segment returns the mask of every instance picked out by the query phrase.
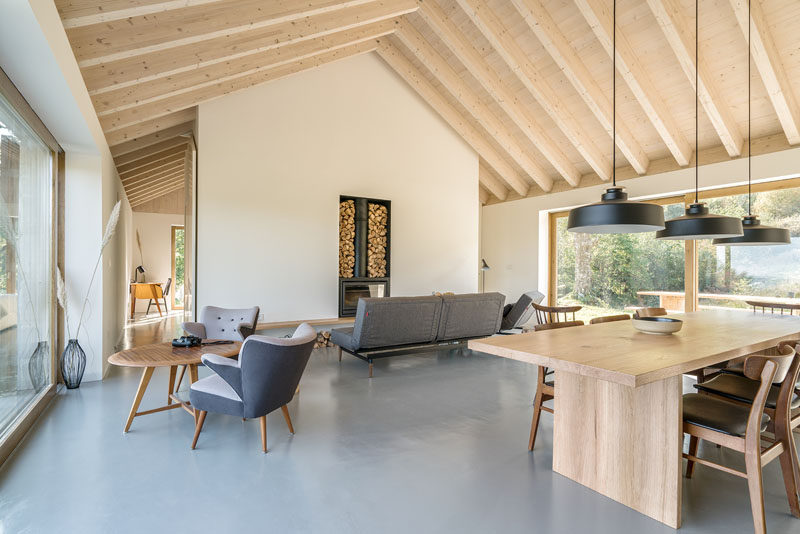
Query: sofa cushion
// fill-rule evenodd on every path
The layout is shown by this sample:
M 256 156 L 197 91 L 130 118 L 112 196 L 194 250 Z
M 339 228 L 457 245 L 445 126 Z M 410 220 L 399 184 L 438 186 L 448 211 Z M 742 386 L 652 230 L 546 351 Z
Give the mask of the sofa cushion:
M 501 324 L 505 296 L 497 292 L 487 293 L 455 295 L 442 297 L 442 305 L 441 318 L 436 339 L 440 341 L 490 336 L 498 332 Z
M 351 351 L 356 350 L 355 343 L 353 337 L 353 327 L 349 327 L 345 328 L 336 328 L 331 330 L 330 340 L 333 344 Z
M 442 306 L 442 298 L 434 296 L 413 297 L 361 298 L 358 303 L 355 322 L 352 335 L 353 339 L 353 350 L 433 342 L 436 338 Z

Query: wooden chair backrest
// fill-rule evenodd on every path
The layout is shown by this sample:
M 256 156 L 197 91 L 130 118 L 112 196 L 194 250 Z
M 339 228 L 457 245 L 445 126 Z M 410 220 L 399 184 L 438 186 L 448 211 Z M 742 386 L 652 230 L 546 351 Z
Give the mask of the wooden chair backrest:
M 770 361 L 775 363 L 775 374 L 771 381 L 774 384 L 782 384 L 785 380 L 794 361 L 796 353 L 795 348 L 791 343 L 780 343 L 776 350 L 769 350 L 775 354 L 764 353 L 752 355 L 747 357 L 744 363 L 744 373 L 746 377 L 755 380 L 760 380 L 763 375 L 762 371 L 766 367 L 766 363 Z M 792 379 L 792 386 L 796 380 Z
M 667 315 L 667 311 L 663 308 L 644 307 L 646 308 L 640 308 L 635 311 L 635 317 L 650 317 L 663 316 Z
M 570 320 L 568 317 L 571 313 L 571 320 L 575 322 L 575 313 L 583 308 L 580 306 L 545 306 L 535 303 L 531 303 L 535 311 L 537 322 L 539 325 L 554 323 L 565 322 Z
M 590 324 L 597 324 L 625 320 L 630 320 L 631 316 L 627 314 L 620 314 L 616 315 L 597 317 L 590 319 Z
M 533 329 L 537 332 L 540 331 L 571 327 L 584 325 L 584 322 L 579 320 L 580 321 L 570 321 L 554 323 L 540 324 L 535 325 Z

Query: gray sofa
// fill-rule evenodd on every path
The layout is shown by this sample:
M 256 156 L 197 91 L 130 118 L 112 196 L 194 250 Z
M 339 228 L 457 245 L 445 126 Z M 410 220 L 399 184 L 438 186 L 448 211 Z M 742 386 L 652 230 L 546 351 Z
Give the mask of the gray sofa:
M 375 358 L 416 352 L 420 350 L 462 343 L 466 340 L 490 336 L 500 329 L 505 296 L 499 293 L 409 297 L 361 298 L 358 303 L 354 326 L 350 328 L 338 328 L 331 331 L 331 341 L 340 348 L 339 360 L 342 350 L 369 363 L 369 377 L 373 376 L 373 362 Z

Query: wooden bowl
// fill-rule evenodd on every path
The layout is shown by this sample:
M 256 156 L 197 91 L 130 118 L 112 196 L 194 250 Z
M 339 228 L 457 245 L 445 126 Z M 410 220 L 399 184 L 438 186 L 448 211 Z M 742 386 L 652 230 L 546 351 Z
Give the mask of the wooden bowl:
M 634 327 L 641 332 L 649 334 L 662 335 L 668 335 L 680 331 L 683 324 L 682 320 L 661 316 L 647 317 L 635 318 L 631 321 Z

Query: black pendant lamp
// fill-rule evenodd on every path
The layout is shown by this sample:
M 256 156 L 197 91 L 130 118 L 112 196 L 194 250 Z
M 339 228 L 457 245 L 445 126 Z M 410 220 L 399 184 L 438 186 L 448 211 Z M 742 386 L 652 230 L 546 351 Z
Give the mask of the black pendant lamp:
M 567 227 L 570 232 L 597 234 L 615 234 L 649 232 L 660 230 L 665 227 L 663 211 L 663 207 L 653 204 L 629 201 L 623 187 L 616 186 L 616 45 L 616 0 L 613 9 L 612 90 L 613 94 L 612 109 L 612 185 L 601 197 L 601 202 L 572 209 L 569 214 Z
M 748 28 L 748 214 L 742 218 L 743 235 L 738 237 L 714 239 L 712 244 L 720 246 L 764 246 L 791 244 L 790 232 L 786 229 L 762 225 L 757 216 L 752 214 L 751 167 L 751 61 L 750 54 L 751 32 L 749 23 Z M 748 4 L 748 20 L 750 13 L 750 0 Z
M 699 96 L 698 73 L 699 13 L 699 0 L 695 0 L 696 43 L 695 52 L 695 87 L 696 91 L 695 110 L 695 201 L 685 211 L 685 215 L 666 221 L 666 229 L 656 233 L 656 238 L 660 240 L 693 240 L 737 237 L 743 235 L 742 224 L 737 218 L 709 213 L 708 206 L 704 203 L 699 202 L 699 159 L 698 126 Z

